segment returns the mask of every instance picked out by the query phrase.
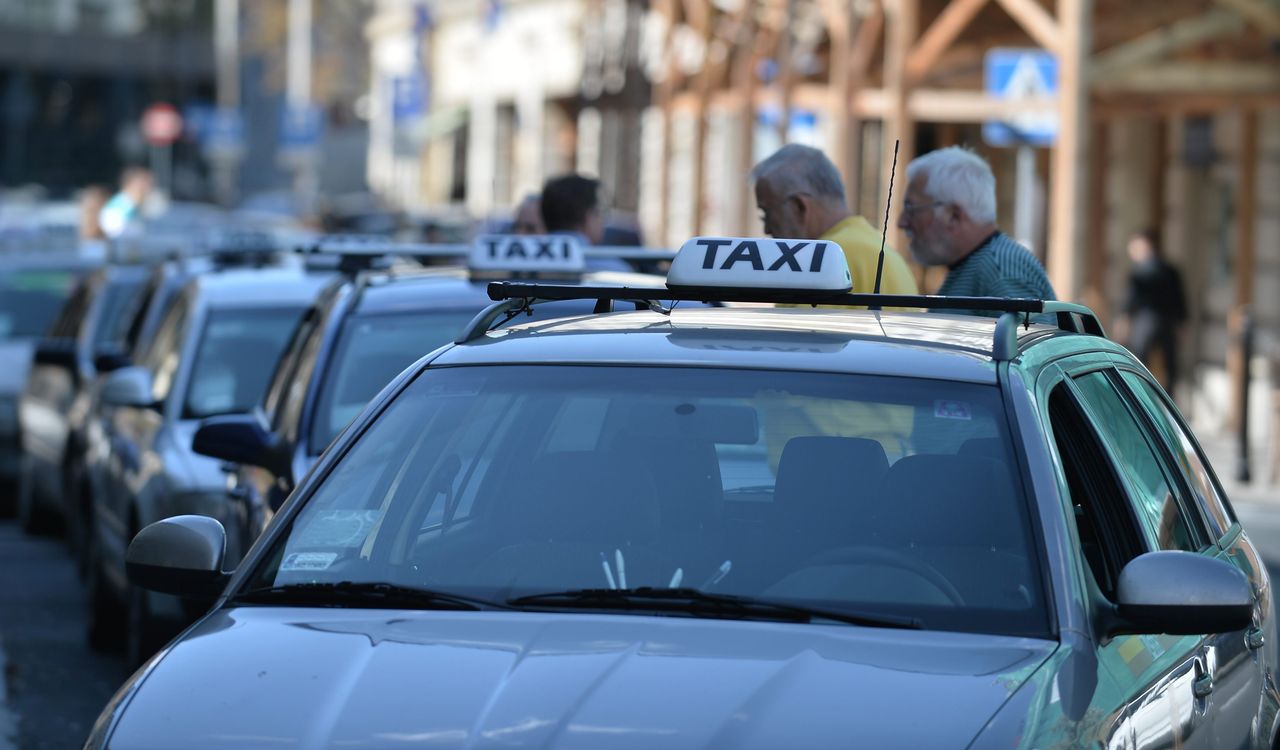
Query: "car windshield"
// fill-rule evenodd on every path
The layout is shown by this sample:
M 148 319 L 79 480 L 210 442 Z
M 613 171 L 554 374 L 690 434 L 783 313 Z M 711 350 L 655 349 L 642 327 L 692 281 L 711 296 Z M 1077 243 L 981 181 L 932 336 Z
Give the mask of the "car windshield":
M 60 270 L 28 270 L 0 271 L 0 340 L 38 337 L 44 334 L 52 323 L 75 283 L 76 275 L 70 271 Z
M 214 415 L 249 411 L 258 403 L 263 396 L 274 368 L 303 312 L 301 308 L 274 308 L 270 309 L 244 309 L 212 311 L 207 319 L 195 358 L 183 408 L 183 419 L 198 419 Z
M 260 590 L 294 584 L 383 583 L 509 603 L 521 597 L 595 589 L 678 588 L 837 612 L 873 613 L 943 630 L 1042 636 L 1050 632 L 1032 533 L 997 388 L 984 385 L 860 375 L 700 368 L 547 365 L 429 368 L 405 389 L 344 455 L 278 539 L 246 586 Z M 578 600 L 563 596 L 536 598 L 542 606 Z
M 315 455 L 324 449 L 385 385 L 408 366 L 427 353 L 452 340 L 479 310 L 469 309 L 460 311 L 442 310 L 359 316 L 349 318 L 344 324 L 329 369 L 322 384 L 315 418 L 312 423 L 310 444 Z

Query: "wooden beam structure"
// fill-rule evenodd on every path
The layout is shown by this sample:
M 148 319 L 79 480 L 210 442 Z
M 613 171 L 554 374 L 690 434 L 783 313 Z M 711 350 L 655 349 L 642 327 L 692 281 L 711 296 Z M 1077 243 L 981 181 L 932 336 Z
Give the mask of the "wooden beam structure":
M 1060 299 L 1076 299 L 1079 292 L 1079 270 L 1081 259 L 1077 249 L 1083 245 L 1085 220 L 1084 183 L 1082 177 L 1088 170 L 1087 132 L 1089 95 L 1084 65 L 1090 48 L 1089 24 L 1093 0 L 1059 0 L 1058 7 L 1062 33 L 1062 42 L 1059 55 L 1059 132 L 1053 154 L 1047 268 L 1051 281 Z
M 1089 183 L 1088 226 L 1083 301 L 1103 320 L 1109 320 L 1106 285 L 1107 259 L 1107 172 L 1109 164 L 1109 125 L 1105 122 L 1094 122 L 1091 144 L 1088 179 Z
M 1257 213 L 1258 115 L 1255 110 L 1245 110 L 1241 116 L 1240 149 L 1238 165 L 1236 233 L 1235 274 L 1235 301 L 1238 306 L 1250 306 L 1253 301 L 1255 258 L 1255 233 Z
M 1236 13 L 1220 8 L 1214 8 L 1198 16 L 1156 29 L 1096 55 L 1089 67 L 1089 77 L 1092 82 L 1103 82 L 1108 77 L 1135 66 L 1156 60 L 1169 54 L 1223 36 L 1240 33 L 1244 27 L 1244 21 Z
M 999 3 L 1030 36 L 1033 40 L 1047 51 L 1059 55 L 1066 54 L 1064 34 L 1057 21 L 1035 0 L 998 0 Z M 1067 2 L 1059 0 L 1059 10 L 1060 16 Z M 1090 18 L 1084 18 L 1083 23 L 1088 24 Z
M 1246 18 L 1262 31 L 1271 36 L 1280 36 L 1280 10 L 1273 4 L 1269 4 L 1263 0 L 1215 0 L 1220 4 L 1237 12 Z
M 1130 68 L 1117 75 L 1094 82 L 1094 88 L 1098 93 L 1124 92 L 1174 95 L 1179 94 L 1202 94 L 1208 92 L 1237 93 L 1266 92 L 1280 92 L 1280 66 L 1262 63 L 1225 62 L 1159 61 L 1138 67 Z
M 988 0 L 954 0 L 947 4 L 939 15 L 922 35 L 908 56 L 906 63 L 906 77 L 910 83 L 918 83 L 928 74 L 939 58 L 965 29 L 982 8 L 986 6 Z

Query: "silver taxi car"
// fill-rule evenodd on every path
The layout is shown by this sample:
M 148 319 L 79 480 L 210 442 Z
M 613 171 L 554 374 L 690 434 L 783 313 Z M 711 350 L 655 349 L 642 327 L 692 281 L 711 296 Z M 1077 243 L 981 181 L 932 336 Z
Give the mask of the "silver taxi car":
M 222 571 L 224 532 L 213 519 L 181 516 L 143 529 L 129 548 L 130 575 L 140 584 L 171 592 L 222 589 L 215 608 L 132 677 L 101 715 L 87 748 L 289 747 L 824 748 L 1272 747 L 1276 738 L 1275 629 L 1268 576 L 1187 426 L 1147 372 L 1079 306 L 1043 301 L 851 295 L 843 255 L 823 242 L 699 238 L 676 255 L 664 290 L 495 283 L 495 304 L 451 344 L 422 359 L 386 388 L 327 451 L 236 571 Z M 547 300 L 597 299 L 594 315 L 507 326 L 500 321 Z M 800 303 L 793 309 L 683 309 L 656 299 Z M 879 310 L 813 309 L 804 304 L 1000 311 L 1000 319 Z

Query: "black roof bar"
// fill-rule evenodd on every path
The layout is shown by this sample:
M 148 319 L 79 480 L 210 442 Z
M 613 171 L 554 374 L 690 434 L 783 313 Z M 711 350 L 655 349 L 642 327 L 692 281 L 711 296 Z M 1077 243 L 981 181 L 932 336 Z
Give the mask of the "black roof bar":
M 1033 314 L 1053 314 L 1059 330 L 1105 337 L 1105 333 L 1095 314 L 1087 306 L 1066 302 L 1023 298 L 957 297 L 930 295 L 907 295 L 832 293 L 822 291 L 716 287 L 639 288 L 622 286 L 553 285 L 504 281 L 490 283 L 487 288 L 488 297 L 496 302 L 475 318 L 457 338 L 456 343 L 464 343 L 483 335 L 503 315 L 509 320 L 518 311 L 537 302 L 590 299 L 597 300 L 597 310 L 609 310 L 612 301 L 627 301 L 640 305 L 662 301 L 787 303 L 796 304 L 965 310 L 1000 311 L 1006 313 L 997 324 L 993 342 L 993 358 L 1010 359 L 1017 354 L 1016 325 L 1029 323 Z

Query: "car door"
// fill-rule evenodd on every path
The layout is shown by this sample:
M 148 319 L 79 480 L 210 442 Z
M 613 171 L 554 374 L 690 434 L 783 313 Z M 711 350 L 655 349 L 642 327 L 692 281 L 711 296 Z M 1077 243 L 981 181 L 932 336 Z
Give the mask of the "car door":
M 1213 721 L 1214 744 L 1218 747 L 1243 747 L 1252 741 L 1251 733 L 1264 692 L 1265 676 L 1274 659 L 1268 652 L 1265 635 L 1269 629 L 1274 637 L 1268 576 L 1256 550 L 1237 522 L 1225 499 L 1225 494 L 1191 434 L 1162 390 L 1144 375 L 1133 369 L 1121 369 L 1119 378 L 1127 388 L 1132 402 L 1158 440 L 1167 460 L 1177 473 L 1180 484 L 1187 497 L 1186 506 L 1195 508 L 1218 547 L 1212 554 L 1235 566 L 1249 579 L 1254 595 L 1254 622 L 1247 631 L 1211 635 L 1206 658 L 1206 667 L 1212 680 L 1208 702 Z
M 1148 550 L 1177 550 L 1216 556 L 1218 549 L 1195 508 L 1188 506 L 1178 478 L 1166 460 L 1161 442 L 1134 408 L 1117 371 L 1108 367 L 1073 374 L 1072 385 L 1117 475 Z M 1213 740 L 1213 720 L 1209 704 L 1215 661 L 1212 636 L 1139 635 L 1118 637 L 1111 642 L 1119 659 L 1109 662 L 1122 681 L 1128 676 L 1141 691 L 1131 705 L 1130 714 L 1137 748 L 1156 747 L 1208 748 L 1217 747 Z

